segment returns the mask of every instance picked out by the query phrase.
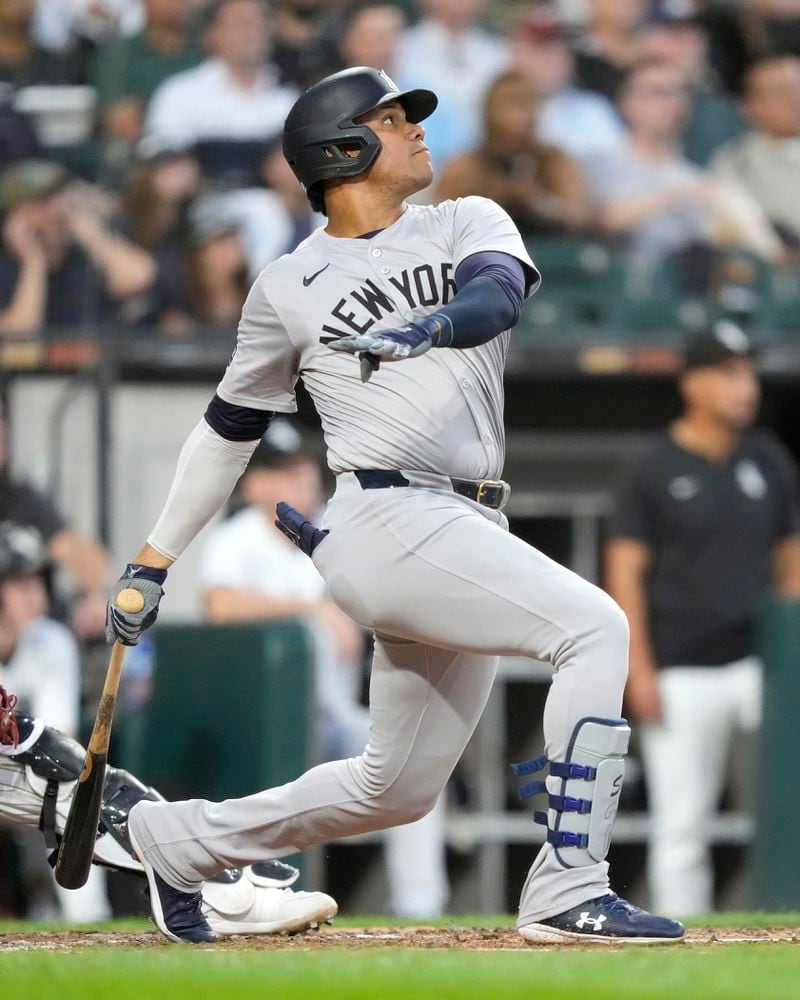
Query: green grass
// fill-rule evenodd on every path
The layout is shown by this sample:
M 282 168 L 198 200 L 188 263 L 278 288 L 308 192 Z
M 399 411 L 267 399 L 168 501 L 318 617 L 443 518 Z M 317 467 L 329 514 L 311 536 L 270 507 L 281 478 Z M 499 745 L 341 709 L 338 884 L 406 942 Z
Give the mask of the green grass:
M 205 1000 L 241 1000 L 264 996 L 276 1000 L 312 997 L 327 1000 L 405 1000 L 434 997 L 438 1000 L 464 1000 L 468 998 L 556 998 L 560 1000 L 701 1000 L 789 1000 L 796 997 L 800 967 L 800 949 L 787 945 L 749 945 L 705 950 L 671 949 L 624 950 L 612 953 L 586 952 L 537 952 L 473 953 L 381 950 L 360 952 L 272 953 L 203 952 L 174 949 L 150 953 L 125 949 L 67 954 L 30 953 L 1 956 L 0 974 L 6 996 L 23 995 L 42 1000 L 95 1000 L 99 996 L 122 1000 Z
M 800 994 L 800 946 L 756 943 L 739 945 L 576 951 L 467 952 L 389 948 L 349 951 L 344 948 L 320 951 L 216 951 L 212 949 L 109 947 L 69 953 L 31 952 L 0 953 L 0 978 L 4 996 L 20 996 L 38 1000 L 94 1000 L 99 996 L 117 1000 L 241 1000 L 265 997 L 271 1000 L 449 1000 L 624 1000 L 795 1000 Z M 800 913 L 788 914 L 725 914 L 692 922 L 700 926 L 800 926 Z M 506 926 L 513 923 L 512 917 L 466 915 L 435 922 L 441 926 Z M 369 916 L 338 918 L 335 925 L 363 927 L 410 923 Z M 63 929 L 64 925 L 5 922 L 0 923 L 0 932 Z M 143 921 L 125 920 L 97 926 L 99 930 L 140 931 L 150 927 Z

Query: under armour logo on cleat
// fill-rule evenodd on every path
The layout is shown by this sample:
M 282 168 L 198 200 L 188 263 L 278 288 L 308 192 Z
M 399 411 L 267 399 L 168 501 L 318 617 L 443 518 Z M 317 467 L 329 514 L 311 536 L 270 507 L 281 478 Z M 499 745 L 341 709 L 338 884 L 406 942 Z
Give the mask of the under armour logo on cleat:
M 308 287 L 318 276 L 320 274 L 330 266 L 330 262 L 322 268 L 310 276 L 303 276 L 303 283 L 304 287 Z
M 588 926 L 591 926 L 593 932 L 597 932 L 603 929 L 603 925 L 607 918 L 606 915 L 601 915 L 597 918 L 591 917 L 588 911 L 581 912 L 580 919 L 575 923 L 577 928 L 582 930 Z

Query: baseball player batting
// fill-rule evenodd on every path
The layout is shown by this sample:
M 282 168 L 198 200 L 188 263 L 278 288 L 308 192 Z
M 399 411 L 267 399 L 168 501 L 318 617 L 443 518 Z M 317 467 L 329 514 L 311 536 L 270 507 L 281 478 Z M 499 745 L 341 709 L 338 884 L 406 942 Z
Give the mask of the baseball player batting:
M 131 644 L 155 620 L 169 566 L 225 501 L 274 414 L 294 411 L 296 381 L 302 378 L 320 416 L 336 487 L 320 530 L 282 503 L 278 522 L 316 564 L 338 606 L 375 635 L 369 743 L 360 757 L 319 765 L 292 782 L 239 800 L 137 804 L 129 816 L 130 839 L 150 881 L 154 921 L 167 938 L 196 942 L 214 939 L 200 906 L 202 884 L 222 869 L 306 849 L 320 842 L 413 821 L 432 809 L 483 712 L 501 655 L 523 655 L 552 663 L 554 675 L 544 714 L 545 755 L 518 770 L 544 774 L 523 790 L 543 797 L 546 843 L 536 856 L 522 891 L 518 928 L 530 941 L 675 941 L 684 934 L 681 924 L 648 914 L 610 892 L 606 859 L 620 792 L 630 728 L 619 715 L 629 656 L 626 616 L 606 594 L 512 535 L 502 510 L 510 489 L 500 478 L 504 461 L 503 370 L 511 331 L 540 278 L 511 219 L 495 203 L 476 196 L 424 207 L 404 200 L 432 183 L 432 171 L 421 122 L 435 110 L 438 98 L 429 90 L 400 91 L 383 72 L 361 66 L 327 77 L 299 98 L 286 119 L 282 149 L 315 208 L 327 214 L 328 224 L 259 275 L 243 309 L 236 350 L 211 402 L 182 451 L 166 505 L 147 542 L 112 592 L 135 586 L 146 598 L 143 611 L 131 616 L 109 604 L 108 638 Z

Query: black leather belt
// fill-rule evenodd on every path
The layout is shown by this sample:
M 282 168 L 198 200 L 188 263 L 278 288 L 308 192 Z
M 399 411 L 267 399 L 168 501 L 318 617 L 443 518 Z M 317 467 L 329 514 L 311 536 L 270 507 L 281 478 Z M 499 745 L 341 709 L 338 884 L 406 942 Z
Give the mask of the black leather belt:
M 506 505 L 510 496 L 511 488 L 509 484 L 503 481 L 488 480 L 476 481 L 448 477 L 454 492 L 488 508 L 502 510 Z M 412 486 L 411 482 L 398 470 L 354 470 L 355 475 L 363 489 L 380 489 Z

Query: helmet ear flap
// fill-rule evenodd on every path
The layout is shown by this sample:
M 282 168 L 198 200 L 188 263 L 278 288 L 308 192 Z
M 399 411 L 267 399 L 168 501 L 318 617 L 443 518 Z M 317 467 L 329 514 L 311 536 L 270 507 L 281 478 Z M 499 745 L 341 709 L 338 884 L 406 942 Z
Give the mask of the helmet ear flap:
M 363 127 L 359 130 L 363 135 L 353 135 L 351 129 L 347 136 L 340 139 L 334 139 L 319 145 L 319 152 L 324 159 L 324 177 L 306 188 L 306 193 L 313 211 L 327 215 L 324 199 L 325 181 L 343 177 L 357 176 L 365 172 L 373 163 L 381 149 L 381 142 L 371 129 Z

